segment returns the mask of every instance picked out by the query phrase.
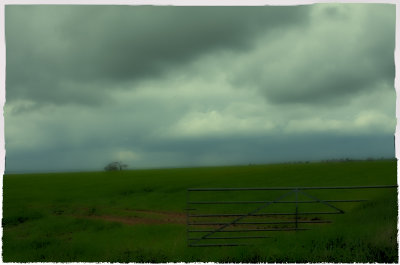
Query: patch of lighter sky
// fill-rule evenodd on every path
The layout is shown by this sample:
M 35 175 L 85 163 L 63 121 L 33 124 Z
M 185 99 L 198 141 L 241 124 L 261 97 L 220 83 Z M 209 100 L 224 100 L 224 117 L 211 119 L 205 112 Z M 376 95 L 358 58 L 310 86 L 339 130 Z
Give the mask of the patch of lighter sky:
M 123 150 L 119 149 L 119 150 L 113 152 L 111 156 L 115 161 L 125 161 L 129 163 L 133 163 L 137 161 L 141 158 L 141 154 L 135 152 L 130 150 Z

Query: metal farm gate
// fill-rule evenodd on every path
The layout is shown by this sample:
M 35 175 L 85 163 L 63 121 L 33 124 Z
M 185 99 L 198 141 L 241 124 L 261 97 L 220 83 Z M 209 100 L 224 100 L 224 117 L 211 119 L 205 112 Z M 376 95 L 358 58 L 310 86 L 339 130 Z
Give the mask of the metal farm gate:
M 187 190 L 187 244 L 191 247 L 234 246 L 248 245 L 267 240 L 274 236 L 275 232 L 286 232 L 310 230 L 314 226 L 333 222 L 324 218 L 330 215 L 343 214 L 356 203 L 365 202 L 369 198 L 374 197 L 373 189 L 390 189 L 397 188 L 397 185 L 386 185 L 384 186 L 350 186 L 328 187 L 288 187 L 266 188 L 192 188 Z

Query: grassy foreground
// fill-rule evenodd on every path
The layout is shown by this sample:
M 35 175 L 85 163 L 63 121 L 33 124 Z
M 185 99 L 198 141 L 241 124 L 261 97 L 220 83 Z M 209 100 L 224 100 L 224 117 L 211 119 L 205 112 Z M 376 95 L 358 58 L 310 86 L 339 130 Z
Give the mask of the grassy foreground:
M 221 247 L 189 248 L 186 244 L 186 222 L 184 210 L 186 206 L 186 189 L 193 187 L 255 187 L 312 186 L 397 185 L 396 161 L 364 161 L 360 162 L 293 164 L 200 168 L 142 170 L 111 172 L 5 175 L 3 183 L 3 262 L 41 262 L 45 261 L 64 262 L 195 262 L 199 261 L 228 262 L 398 262 L 397 229 L 397 191 L 393 189 L 371 190 L 363 193 L 370 201 L 349 206 L 346 214 L 333 216 L 334 223 L 317 226 L 310 231 L 298 232 L 283 232 L 258 245 L 242 247 Z M 351 195 L 361 195 L 354 191 Z

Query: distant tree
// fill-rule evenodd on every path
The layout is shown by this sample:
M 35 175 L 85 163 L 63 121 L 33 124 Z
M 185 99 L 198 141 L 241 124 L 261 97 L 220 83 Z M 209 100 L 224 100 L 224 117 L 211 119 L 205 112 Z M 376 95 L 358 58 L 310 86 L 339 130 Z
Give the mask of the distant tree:
M 106 171 L 120 171 L 124 169 L 125 168 L 127 168 L 127 165 L 120 162 L 112 162 L 108 164 L 104 169 Z

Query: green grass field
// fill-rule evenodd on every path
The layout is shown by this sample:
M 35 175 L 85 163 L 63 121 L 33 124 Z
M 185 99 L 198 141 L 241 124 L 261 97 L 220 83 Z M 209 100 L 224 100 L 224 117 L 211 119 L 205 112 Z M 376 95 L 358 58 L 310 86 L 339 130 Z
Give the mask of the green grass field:
M 228 262 L 398 262 L 397 227 L 397 189 L 388 189 L 326 193 L 329 198 L 368 198 L 369 202 L 346 204 L 346 214 L 329 216 L 333 223 L 313 226 L 311 231 L 285 232 L 274 233 L 273 237 L 253 246 L 229 247 L 187 247 L 186 236 L 186 188 L 229 187 L 331 186 L 397 185 L 396 161 L 360 161 L 358 162 L 289 164 L 198 168 L 139 170 L 116 172 L 64 173 L 5 175 L 3 185 L 3 262 L 40 262 L 47 261 L 72 262 L 195 262 L 199 261 Z M 318 192 L 313 195 L 325 196 Z

